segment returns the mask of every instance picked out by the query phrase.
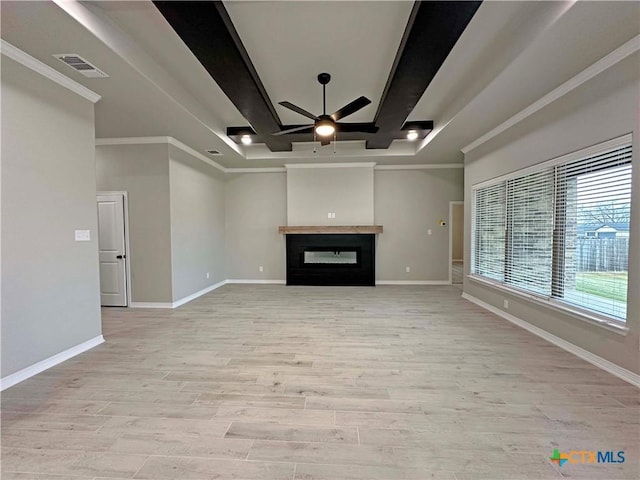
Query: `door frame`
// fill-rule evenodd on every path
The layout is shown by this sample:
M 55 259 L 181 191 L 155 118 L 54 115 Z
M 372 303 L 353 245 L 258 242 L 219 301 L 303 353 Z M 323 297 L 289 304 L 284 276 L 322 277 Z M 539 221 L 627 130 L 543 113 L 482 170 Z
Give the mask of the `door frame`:
M 132 304 L 131 293 L 131 280 L 130 257 L 129 226 L 128 201 L 128 193 L 125 191 L 96 191 L 96 201 L 98 196 L 103 195 L 123 195 L 123 208 L 125 247 L 126 251 L 124 261 L 125 265 L 126 293 L 126 309 Z
M 455 205 L 464 205 L 464 200 L 460 201 L 449 201 L 449 242 L 448 265 L 448 283 L 452 285 L 452 260 L 453 251 L 452 247 L 453 239 L 453 211 Z M 464 217 L 463 219 L 463 229 L 464 227 Z M 464 256 L 464 250 L 463 252 L 463 258 Z

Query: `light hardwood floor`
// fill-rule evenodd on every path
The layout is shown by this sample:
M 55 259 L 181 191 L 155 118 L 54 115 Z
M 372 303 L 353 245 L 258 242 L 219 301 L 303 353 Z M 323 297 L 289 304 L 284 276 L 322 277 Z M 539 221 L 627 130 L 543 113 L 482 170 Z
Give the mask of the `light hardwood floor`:
M 638 479 L 639 423 L 639 390 L 460 298 L 460 287 L 383 286 L 374 288 L 303 287 L 228 285 L 175 310 L 103 309 L 105 344 L 2 392 L 2 480 L 128 478 L 151 479 L 393 479 L 530 479 L 566 478 Z M 555 447 L 564 453 L 573 450 L 625 450 L 626 463 L 615 465 L 554 465 L 549 459 Z

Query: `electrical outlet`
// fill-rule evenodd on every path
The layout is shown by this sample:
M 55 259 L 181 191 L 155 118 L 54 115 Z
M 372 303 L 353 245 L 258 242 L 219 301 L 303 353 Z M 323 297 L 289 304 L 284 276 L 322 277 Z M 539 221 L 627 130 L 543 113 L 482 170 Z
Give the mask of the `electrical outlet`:
M 75 241 L 91 241 L 90 230 L 75 230 Z
M 263 272 L 263 266 L 259 266 L 259 272 Z
M 209 279 L 210 277 L 210 272 L 206 272 L 206 278 Z
M 331 212 L 328 212 L 327 214 L 327 218 L 332 218 L 332 216 Z
M 409 273 L 411 270 L 409 266 L 406 266 L 405 269 L 406 273 Z
M 504 309 L 508 309 L 509 307 L 509 300 L 505 299 L 503 301 L 503 305 Z

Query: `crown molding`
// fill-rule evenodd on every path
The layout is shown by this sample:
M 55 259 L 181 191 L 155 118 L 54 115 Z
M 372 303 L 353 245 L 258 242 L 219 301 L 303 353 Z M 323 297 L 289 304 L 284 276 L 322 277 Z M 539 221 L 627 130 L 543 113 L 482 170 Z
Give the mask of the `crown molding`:
M 227 168 L 214 161 L 206 157 L 206 156 L 185 144 L 176 139 L 172 137 L 168 137 L 169 141 L 167 142 L 172 145 L 202 161 L 224 173 Z
M 128 145 L 151 144 L 156 144 L 169 143 L 169 139 L 172 137 L 164 136 L 155 136 L 153 137 L 123 137 L 101 138 L 96 138 L 95 146 L 112 145 Z
M 297 164 L 286 164 L 284 165 L 286 169 L 306 169 L 314 168 L 312 169 L 323 168 L 374 168 L 376 164 L 375 162 L 349 162 L 347 163 L 319 163 Z
M 153 144 L 168 144 L 177 148 L 226 174 L 228 169 L 216 162 L 208 158 L 204 155 L 173 137 L 169 136 L 155 136 L 153 137 L 126 137 L 104 138 L 96 138 L 95 142 L 96 146 L 115 145 L 130 145 Z
M 102 97 L 79 83 L 64 75 L 56 70 L 4 40 L 0 40 L 0 51 L 2 54 L 67 89 L 88 100 L 94 104 L 99 101 Z
M 500 134 L 565 95 L 569 93 L 590 80 L 599 74 L 615 65 L 630 55 L 640 50 L 640 35 L 633 38 L 605 56 L 541 98 L 471 143 L 462 148 L 461 151 L 466 154 Z
M 169 136 L 154 136 L 152 137 L 131 137 L 97 138 L 95 142 L 96 146 L 115 145 L 167 144 L 174 146 L 227 174 L 242 173 L 282 173 L 290 169 L 333 168 L 372 168 L 375 170 L 416 170 L 439 169 L 459 169 L 464 168 L 464 163 L 438 164 L 419 164 L 397 165 L 378 165 L 374 162 L 321 163 L 297 164 L 287 164 L 283 167 L 224 167 L 216 162 L 176 139 Z
M 464 168 L 464 163 L 452 163 L 450 164 L 418 164 L 396 165 L 376 165 L 374 170 L 416 170 L 439 169 L 455 169 Z
M 225 173 L 233 174 L 234 173 L 282 173 L 286 172 L 286 168 L 282 167 L 266 167 L 262 168 L 258 167 L 233 167 L 229 168 L 225 168 Z

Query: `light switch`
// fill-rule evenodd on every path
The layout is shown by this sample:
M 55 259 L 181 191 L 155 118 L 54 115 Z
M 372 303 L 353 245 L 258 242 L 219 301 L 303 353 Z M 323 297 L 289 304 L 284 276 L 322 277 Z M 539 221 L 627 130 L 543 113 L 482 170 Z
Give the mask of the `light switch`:
M 427 230 L 427 235 L 432 235 L 432 230 L 430 229 Z
M 89 241 L 91 240 L 90 235 L 90 230 L 75 230 L 75 241 Z

